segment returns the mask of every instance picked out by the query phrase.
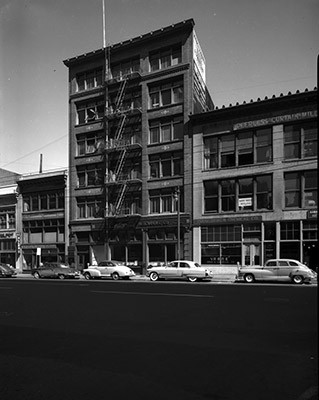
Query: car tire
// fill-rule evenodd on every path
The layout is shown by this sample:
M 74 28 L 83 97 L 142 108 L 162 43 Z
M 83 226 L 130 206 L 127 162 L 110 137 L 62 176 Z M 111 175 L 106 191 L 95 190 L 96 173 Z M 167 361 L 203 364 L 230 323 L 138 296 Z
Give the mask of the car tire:
M 302 284 L 303 282 L 303 277 L 299 275 L 294 275 L 292 278 L 293 283 L 298 284 Z
M 247 283 L 253 283 L 255 280 L 255 278 L 253 274 L 246 274 L 244 277 L 244 281 Z
M 152 281 L 154 282 L 159 280 L 159 277 L 157 273 L 155 272 L 151 272 L 149 276 L 151 281 Z
M 61 274 L 59 274 L 58 277 L 59 279 L 64 280 L 65 279 L 65 275 Z
M 85 274 L 84 272 L 84 278 L 87 280 L 93 279 L 92 278 L 91 276 L 90 273 L 86 272 Z
M 188 281 L 192 282 L 196 282 L 197 281 L 197 277 L 188 277 L 188 279 L 187 277 Z
M 111 276 L 113 280 L 119 280 L 120 278 L 119 274 L 116 272 L 114 272 L 114 274 L 113 272 Z
M 40 279 L 41 277 L 39 273 L 37 272 L 36 271 L 33 275 L 35 279 Z

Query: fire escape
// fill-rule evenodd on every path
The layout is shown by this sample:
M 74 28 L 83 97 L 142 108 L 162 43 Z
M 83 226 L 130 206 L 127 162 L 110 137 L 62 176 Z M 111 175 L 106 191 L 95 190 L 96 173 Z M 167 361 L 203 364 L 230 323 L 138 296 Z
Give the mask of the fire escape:
M 134 99 L 130 99 L 130 94 L 135 93 L 140 93 L 140 75 L 137 71 L 124 76 L 113 78 L 108 80 L 108 91 L 110 103 L 107 112 L 108 128 L 108 135 L 106 143 L 107 163 L 107 167 L 106 180 L 105 184 L 108 188 L 107 211 L 107 217 L 117 217 L 135 215 L 140 214 L 140 206 L 132 204 L 132 207 L 124 207 L 125 200 L 127 196 L 131 197 L 135 194 L 140 195 L 141 185 L 141 172 L 137 169 L 141 169 L 141 107 L 136 106 Z M 131 129 L 132 126 L 139 126 L 139 136 L 138 131 L 132 134 Z M 131 101 L 127 102 L 127 94 Z

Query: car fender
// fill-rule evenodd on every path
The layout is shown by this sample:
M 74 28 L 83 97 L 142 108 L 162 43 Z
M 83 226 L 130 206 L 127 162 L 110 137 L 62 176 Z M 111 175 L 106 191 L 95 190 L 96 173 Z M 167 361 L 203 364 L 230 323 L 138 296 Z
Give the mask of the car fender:
M 101 277 L 101 275 L 100 271 L 92 268 L 87 268 L 89 269 L 84 269 L 82 273 L 83 274 L 85 274 L 87 272 L 93 277 Z

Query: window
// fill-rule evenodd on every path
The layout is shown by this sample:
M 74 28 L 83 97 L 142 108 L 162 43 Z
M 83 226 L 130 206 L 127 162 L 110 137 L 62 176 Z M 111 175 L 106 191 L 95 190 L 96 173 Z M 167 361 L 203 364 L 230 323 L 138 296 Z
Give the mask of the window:
M 204 207 L 206 212 L 218 212 L 218 182 L 216 181 L 205 181 L 204 184 L 205 197 L 204 201 L 205 203 Z
M 244 211 L 249 210 L 254 211 L 266 209 L 272 209 L 272 179 L 271 175 L 261 175 L 261 176 L 215 181 L 212 180 L 204 182 L 204 213 L 214 212 L 216 213 L 227 212 Z
M 78 180 L 78 187 L 97 186 L 102 184 L 103 182 L 103 174 L 101 165 L 95 164 L 92 164 L 83 166 L 77 168 Z
M 104 103 L 102 99 L 98 101 L 85 103 L 81 103 L 76 105 L 77 109 L 77 119 L 76 123 L 79 124 L 83 124 L 95 121 L 95 120 L 102 119 L 104 115 Z
M 284 154 L 285 160 L 304 158 L 313 157 L 317 156 L 317 125 L 315 121 L 312 121 L 307 123 L 302 124 L 286 125 L 284 128 Z
M 280 239 L 283 240 L 299 240 L 300 238 L 300 226 L 299 221 L 297 222 L 281 222 L 280 227 Z
M 220 155 L 221 159 L 220 164 L 222 168 L 225 167 L 235 166 L 235 135 L 231 134 L 233 135 L 226 135 L 220 138 Z
M 271 128 L 266 128 L 253 131 L 240 132 L 236 134 L 227 134 L 216 136 L 204 137 L 204 169 L 221 168 L 227 168 L 237 166 L 251 165 L 255 163 L 272 162 L 272 133 Z
M 251 132 L 242 132 L 244 133 L 239 133 L 237 137 L 237 151 L 238 161 L 237 165 L 239 166 L 253 164 L 254 160 L 253 147 L 253 133 Z
M 124 111 L 128 111 L 136 109 L 141 109 L 141 91 L 142 90 L 139 89 L 135 90 L 125 91 L 123 97 L 119 96 L 119 93 L 112 93 L 109 95 L 109 99 L 110 111 L 114 113 L 119 111 L 123 112 Z
M 204 167 L 205 171 L 206 169 L 217 168 L 218 166 L 218 138 L 216 137 L 209 137 L 205 139 L 204 140 Z
M 182 152 L 178 152 L 174 153 L 166 153 L 159 155 L 150 155 L 149 159 L 150 171 L 150 178 L 158 178 L 176 176 L 183 174 L 183 156 Z
M 243 178 L 238 180 L 238 207 L 240 211 L 247 210 L 253 210 L 253 179 L 251 178 Z
M 215 225 L 213 226 L 203 226 L 201 229 L 201 256 L 202 264 L 236 264 L 237 262 L 241 262 L 241 225 Z
M 177 64 L 181 63 L 182 59 L 181 54 L 181 45 L 174 47 L 173 48 L 163 49 L 150 53 L 149 58 L 150 67 L 150 71 L 156 71 L 160 69 L 164 69 Z
M 183 121 L 182 116 L 178 116 L 169 119 L 153 120 L 149 121 L 149 143 L 152 144 L 167 142 L 177 140 L 181 140 L 183 137 Z
M 95 133 L 83 134 L 78 135 L 76 139 L 77 141 L 77 156 L 101 152 L 102 148 L 103 150 L 104 141 L 102 137 L 102 133 L 98 132 Z
M 113 79 L 122 79 L 128 75 L 129 75 L 135 72 L 139 72 L 140 70 L 140 58 L 138 57 L 133 59 L 132 59 L 120 62 L 121 63 L 112 64 L 111 67 L 111 75 Z
M 89 198 L 90 197 L 86 198 L 78 198 L 77 201 L 77 218 L 79 219 L 92 218 L 98 218 L 103 217 L 103 213 L 102 204 L 101 200 L 95 197 Z
M 234 211 L 235 209 L 235 192 L 236 188 L 235 187 L 235 180 L 224 180 L 223 182 L 222 180 L 220 184 L 221 188 L 221 207 L 222 211 Z
M 31 211 L 49 210 L 56 209 L 60 209 L 64 208 L 64 191 L 59 191 L 55 192 L 49 192 L 36 194 L 24 195 L 23 194 L 24 212 Z
M 310 208 L 317 207 L 318 205 L 317 190 L 318 192 L 317 177 L 317 170 L 308 170 L 310 171 L 294 172 L 285 173 L 284 177 L 285 181 L 285 206 L 288 208 L 295 207 L 299 208 L 301 207 Z
M 256 185 L 257 209 L 261 210 L 262 209 L 272 209 L 272 179 L 270 175 L 263 175 L 265 176 L 260 176 L 256 177 Z
M 318 205 L 318 199 L 317 194 L 318 196 L 317 184 L 318 180 L 317 179 L 317 173 L 316 169 L 311 171 L 305 171 L 303 175 L 304 179 L 304 207 L 315 207 L 315 209 Z
M 150 206 L 150 214 L 159 213 L 177 213 L 177 203 L 175 191 L 173 187 L 172 189 L 158 190 L 152 190 L 149 192 Z M 181 192 L 180 199 L 180 211 L 183 211 L 183 195 Z
M 15 228 L 15 209 L 13 208 L 0 208 L 0 229 L 11 229 Z
M 78 91 L 88 90 L 102 85 L 103 70 L 102 69 L 98 69 L 79 74 L 76 76 L 77 90 Z
M 149 108 L 156 108 L 169 105 L 171 104 L 175 104 L 183 102 L 183 84 L 182 80 L 175 80 L 177 81 L 167 83 L 157 86 L 149 86 Z

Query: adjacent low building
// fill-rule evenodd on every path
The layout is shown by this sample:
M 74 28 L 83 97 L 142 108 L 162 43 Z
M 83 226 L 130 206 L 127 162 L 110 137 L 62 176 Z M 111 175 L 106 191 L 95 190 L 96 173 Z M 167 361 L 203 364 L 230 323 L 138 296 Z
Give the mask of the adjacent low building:
M 317 170 L 318 164 L 317 92 L 316 87 L 314 90 L 280 96 L 239 105 L 225 107 L 191 116 L 191 132 L 193 139 L 193 259 L 201 264 L 229 268 L 239 263 L 249 265 L 263 264 L 269 258 L 293 258 L 306 263 L 316 270 L 317 266 L 318 243 L 317 224 L 318 192 Z
M 16 231 L 16 223 L 18 215 L 17 212 L 17 198 L 16 194 L 17 186 L 17 181 L 20 175 L 11 171 L 0 169 L 0 263 L 9 264 L 15 268 L 18 254 L 17 251 L 20 241 L 20 237 Z

